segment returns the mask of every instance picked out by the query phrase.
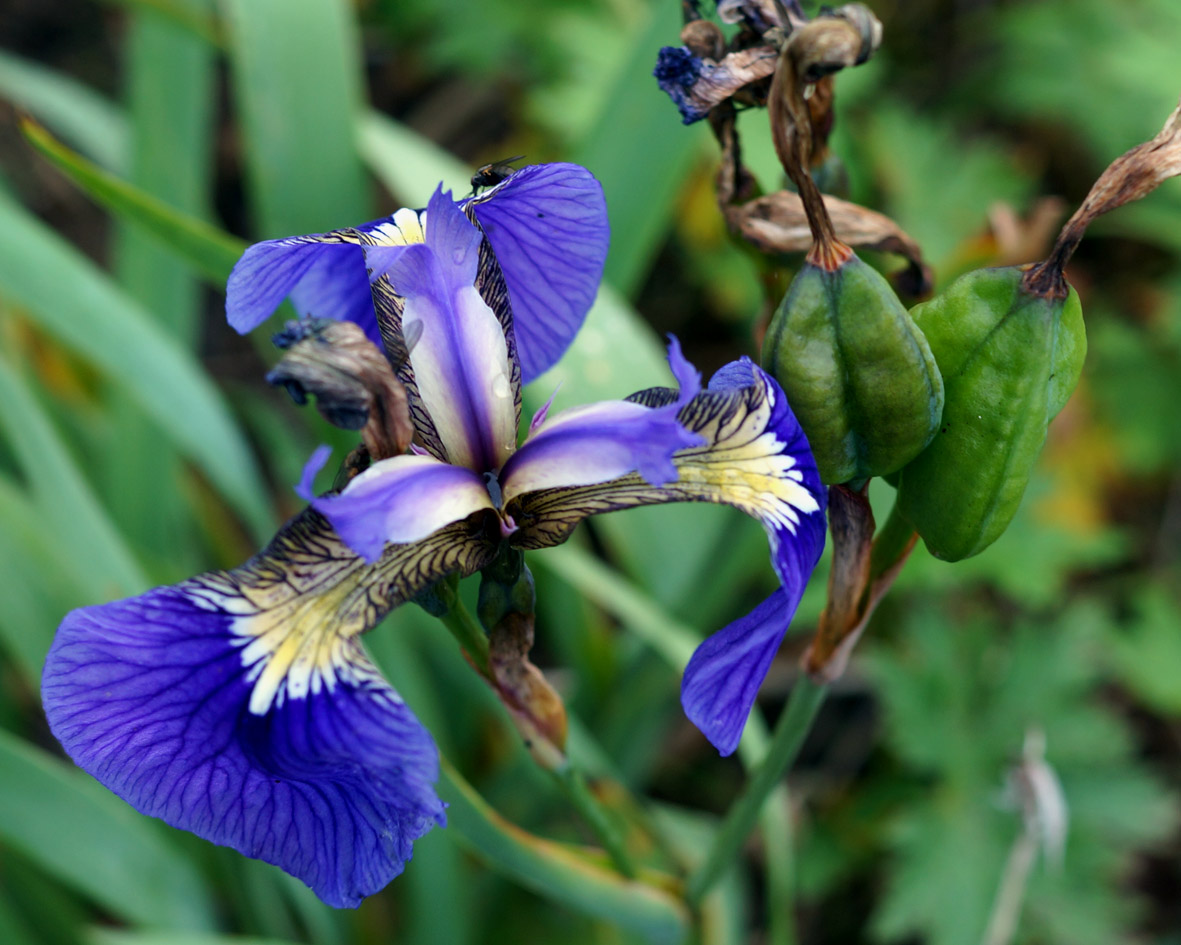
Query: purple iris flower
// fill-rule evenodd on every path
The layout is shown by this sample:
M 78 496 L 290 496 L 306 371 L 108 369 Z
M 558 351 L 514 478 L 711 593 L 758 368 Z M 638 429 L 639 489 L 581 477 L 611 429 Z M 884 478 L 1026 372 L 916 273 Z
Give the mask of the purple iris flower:
M 550 366 L 569 345 L 593 297 L 606 253 L 607 224 L 600 187 L 584 168 L 560 164 L 527 167 L 481 196 L 457 203 L 438 190 L 425 211 L 406 211 L 352 230 L 259 243 L 246 252 L 228 283 L 227 311 L 232 324 L 244 330 L 259 324 L 288 293 L 304 308 L 360 323 L 374 343 L 390 351 L 408 396 L 415 435 L 409 452 L 379 458 L 334 493 L 314 497 L 310 482 L 326 457 L 317 450 L 299 486 L 310 504 L 249 562 L 127 599 L 73 611 L 60 626 L 43 673 L 43 697 L 51 729 L 77 763 L 140 811 L 288 870 L 332 906 L 354 906 L 402 872 L 416 839 L 446 818 L 435 789 L 439 761 L 433 740 L 369 659 L 359 639 L 391 610 L 450 574 L 468 575 L 490 564 L 505 543 L 527 550 L 563 542 L 581 519 L 600 512 L 670 501 L 722 502 L 739 507 L 765 525 L 782 588 L 751 615 L 711 636 L 685 670 L 684 703 L 689 715 L 724 754 L 734 750 L 757 690 L 823 546 L 825 496 L 804 436 L 776 382 L 745 358 L 719 371 L 705 390 L 673 339 L 668 358 L 680 390 L 652 388 L 630 397 L 536 416 L 519 444 L 520 383 Z

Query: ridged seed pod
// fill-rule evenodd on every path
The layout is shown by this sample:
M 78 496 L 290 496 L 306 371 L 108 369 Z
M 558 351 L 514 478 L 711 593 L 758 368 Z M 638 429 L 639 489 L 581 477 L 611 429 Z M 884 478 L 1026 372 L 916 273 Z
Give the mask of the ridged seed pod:
M 807 262 L 796 275 L 770 325 L 763 347 L 763 365 L 782 385 L 806 433 L 824 483 L 843 483 L 891 473 L 904 465 L 925 447 L 939 427 L 944 398 L 943 381 L 926 339 L 883 276 L 849 251 L 848 258 L 831 268 Z
M 936 557 L 953 562 L 981 552 L 1003 532 L 1015 514 L 1047 435 L 1048 422 L 1062 409 L 1078 381 L 1087 348 L 1079 297 L 1072 289 L 1064 299 L 1031 294 L 1022 287 L 1023 269 L 1009 267 L 979 270 L 962 276 L 943 293 L 911 310 L 915 320 L 923 330 L 942 372 L 946 393 L 942 422 L 933 442 L 899 473 L 898 507 Z

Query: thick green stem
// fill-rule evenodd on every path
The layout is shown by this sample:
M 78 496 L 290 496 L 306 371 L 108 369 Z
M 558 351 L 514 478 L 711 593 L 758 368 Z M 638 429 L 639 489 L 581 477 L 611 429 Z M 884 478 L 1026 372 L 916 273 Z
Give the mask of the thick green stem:
M 827 691 L 827 686 L 815 683 L 805 675 L 800 677 L 793 689 L 787 706 L 775 727 L 768 753 L 749 780 L 743 792 L 727 813 L 705 859 L 689 878 L 684 898 L 692 905 L 698 904 L 727 867 L 732 863 L 750 832 L 767 797 L 780 781 L 796 757 L 811 726 Z
M 484 630 L 473 616 L 457 598 L 450 608 L 439 618 L 455 638 L 477 671 L 487 680 L 492 681 L 493 677 L 489 659 L 489 643 Z
M 495 870 L 542 895 L 564 903 L 587 914 L 600 917 L 638 933 L 654 945 L 676 945 L 685 941 L 690 919 L 681 901 L 669 892 L 671 878 L 647 872 L 638 880 L 624 877 L 599 865 L 586 851 L 532 835 L 502 819 L 445 759 L 441 759 L 440 793 L 448 805 L 449 826 Z
M 875 533 L 872 547 L 870 569 L 870 582 L 875 581 L 904 559 L 914 545 L 915 531 L 913 526 L 903 518 L 896 501 L 886 521 Z

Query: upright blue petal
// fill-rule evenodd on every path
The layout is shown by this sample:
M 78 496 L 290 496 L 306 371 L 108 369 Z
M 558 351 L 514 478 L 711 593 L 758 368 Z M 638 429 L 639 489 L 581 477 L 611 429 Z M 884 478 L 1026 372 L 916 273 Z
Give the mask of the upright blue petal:
M 475 216 L 488 239 L 508 287 L 523 383 L 528 383 L 553 365 L 569 347 L 596 296 L 607 253 L 610 232 L 601 184 L 584 168 L 575 164 L 556 163 L 526 166 L 499 185 L 465 204 Z

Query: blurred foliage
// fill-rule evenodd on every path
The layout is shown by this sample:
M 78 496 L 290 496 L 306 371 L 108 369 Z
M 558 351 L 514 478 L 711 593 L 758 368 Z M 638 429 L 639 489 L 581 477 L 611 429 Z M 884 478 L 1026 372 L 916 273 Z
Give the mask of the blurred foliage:
M 242 560 L 296 504 L 290 485 L 315 442 L 344 440 L 260 382 L 271 353 L 229 333 L 220 314 L 224 261 L 240 241 L 346 225 L 424 200 L 440 177 L 463 189 L 467 168 L 512 154 L 585 162 L 604 182 L 614 232 L 607 283 L 574 349 L 525 395 L 532 410 L 561 382 L 559 405 L 616 396 L 668 380 L 659 333 L 675 330 L 705 373 L 755 348 L 767 307 L 758 265 L 727 237 L 713 203 L 714 148 L 702 126 L 684 128 L 649 76 L 658 46 L 677 42 L 678 4 L 532 0 L 121 0 L 117 2 L 12 2 L 0 16 L 0 396 L 0 942 L 13 945 L 217 945 L 223 943 L 626 942 L 675 938 L 676 910 L 613 906 L 531 861 L 531 848 L 500 857 L 480 804 L 546 839 L 586 841 L 578 820 L 530 762 L 497 703 L 433 621 L 406 607 L 372 635 L 372 650 L 456 767 L 453 825 L 422 840 L 405 875 L 353 913 L 332 912 L 286 875 L 140 817 L 61 760 L 36 700 L 38 667 L 65 610 Z M 1068 273 L 1081 292 L 1091 340 L 1082 389 L 1055 424 L 1036 479 L 1010 532 L 981 556 L 951 567 L 917 551 L 822 716 L 788 795 L 781 791 L 762 826 L 766 853 L 734 871 L 703 907 L 702 941 L 981 943 L 1022 818 L 1005 783 L 1031 727 L 1042 731 L 1071 815 L 1062 865 L 1035 864 L 1014 941 L 1038 945 L 1178 941 L 1181 698 L 1181 429 L 1177 408 L 1181 353 L 1181 182 L 1097 224 Z M 941 285 L 965 269 L 1044 252 L 1055 227 L 1036 223 L 1039 195 L 1077 202 L 1109 159 L 1155 132 L 1175 102 L 1181 9 L 1174 0 L 1029 0 L 989 3 L 881 0 L 886 43 L 875 61 L 838 79 L 835 149 L 847 167 L 852 198 L 890 214 L 921 242 Z M 697 857 L 740 783 L 736 762 L 718 759 L 679 714 L 678 673 L 697 639 L 754 605 L 772 586 L 760 529 L 730 509 L 669 507 L 604 518 L 537 563 L 539 654 L 575 717 L 572 745 L 586 769 L 654 798 L 649 813 L 671 851 L 637 850 L 648 865 Z M 763 709 L 777 712 L 824 595 L 818 572 L 764 690 Z M 741 119 L 748 160 L 767 188 L 781 184 L 761 111 Z M 65 143 L 52 166 L 18 134 L 18 109 Z M 755 758 L 766 727 L 754 717 L 742 751 Z M 893 491 L 875 482 L 873 504 L 883 518 Z

